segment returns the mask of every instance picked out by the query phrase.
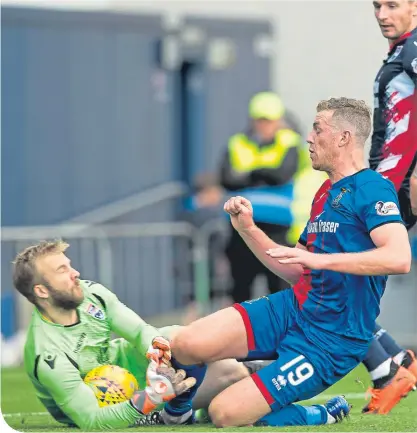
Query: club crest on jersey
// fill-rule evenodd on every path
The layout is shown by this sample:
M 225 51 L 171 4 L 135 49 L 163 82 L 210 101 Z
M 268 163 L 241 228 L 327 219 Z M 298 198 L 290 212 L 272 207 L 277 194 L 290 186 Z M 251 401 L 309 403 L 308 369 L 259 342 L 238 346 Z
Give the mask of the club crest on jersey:
M 393 202 L 386 202 L 378 201 L 375 206 L 376 212 L 377 214 L 381 216 L 394 215 L 398 215 L 401 213 L 400 212 L 397 205 Z
M 389 63 L 395 60 L 400 54 L 403 48 L 403 45 L 399 46 L 398 46 L 394 53 L 388 58 L 386 62 Z
M 105 318 L 104 312 L 96 306 L 95 305 L 90 303 L 87 308 L 86 311 L 88 314 L 99 320 L 104 320 Z
M 331 204 L 332 207 L 335 208 L 339 207 L 340 200 L 341 200 L 344 195 L 344 194 L 352 192 L 348 189 L 343 187 L 342 186 L 341 191 L 333 200 Z
M 413 72 L 417 74 L 417 58 L 414 58 L 412 62 L 411 61 L 411 66 L 413 70 Z

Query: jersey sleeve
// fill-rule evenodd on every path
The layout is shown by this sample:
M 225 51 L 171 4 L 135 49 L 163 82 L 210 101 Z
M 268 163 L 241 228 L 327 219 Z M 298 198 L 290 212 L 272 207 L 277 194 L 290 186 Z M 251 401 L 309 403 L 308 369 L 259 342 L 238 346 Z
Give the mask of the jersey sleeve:
M 37 379 L 42 386 L 48 391 L 55 402 L 65 415 L 69 418 L 81 429 L 85 431 L 100 430 L 98 431 L 120 428 L 126 428 L 133 425 L 142 415 L 131 405 L 129 401 L 105 407 L 100 407 L 93 391 L 88 385 L 84 383 L 77 368 L 64 353 L 52 354 L 54 353 L 43 353 L 39 359 L 37 369 Z
M 400 213 L 398 199 L 395 189 L 393 184 L 387 181 L 382 181 L 382 178 L 381 181 L 369 182 L 360 187 L 356 194 L 356 208 L 360 218 L 364 223 L 369 233 L 370 231 L 382 225 L 389 223 L 403 223 Z
M 148 324 L 136 313 L 121 302 L 113 292 L 98 283 L 94 283 L 91 289 L 103 299 L 105 303 L 105 307 L 110 326 L 113 332 L 124 338 L 135 346 L 141 355 L 145 356 L 148 348 L 154 338 L 161 335 L 161 332 L 156 328 Z

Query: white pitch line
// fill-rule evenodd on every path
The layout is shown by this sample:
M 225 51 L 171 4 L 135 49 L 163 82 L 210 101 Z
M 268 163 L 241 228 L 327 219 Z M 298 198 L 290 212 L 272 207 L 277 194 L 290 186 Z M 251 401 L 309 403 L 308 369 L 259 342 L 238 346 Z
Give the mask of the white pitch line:
M 11 413 L 1 414 L 6 418 L 13 417 L 36 416 L 43 416 L 50 415 L 49 412 L 28 412 L 26 413 Z M 352 400 L 357 399 L 364 399 L 365 395 L 365 393 L 346 393 L 348 394 L 344 394 L 344 395 L 347 400 L 352 399 Z M 336 396 L 338 394 L 321 394 L 306 401 L 309 401 L 326 400 Z
M 365 393 L 348 393 L 344 394 L 321 394 L 312 398 L 306 401 L 323 400 L 327 400 L 338 395 L 345 395 L 343 396 L 347 399 L 345 400 L 353 399 L 351 400 L 360 399 L 365 399 Z
M 32 416 L 36 416 L 40 415 L 41 416 L 50 415 L 49 412 L 29 412 L 25 413 L 4 413 L 1 415 L 5 418 L 16 416 L 17 417 Z

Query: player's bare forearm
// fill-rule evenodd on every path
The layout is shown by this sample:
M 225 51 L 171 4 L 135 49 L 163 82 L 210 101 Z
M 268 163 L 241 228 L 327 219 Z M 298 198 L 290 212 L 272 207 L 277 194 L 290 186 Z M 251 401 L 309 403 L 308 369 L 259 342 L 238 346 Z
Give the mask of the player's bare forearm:
M 371 229 L 371 238 L 375 248 L 363 252 L 353 253 L 336 253 L 332 254 L 320 253 L 314 253 L 301 248 L 278 247 L 267 251 L 267 254 L 272 257 L 285 266 L 291 266 L 295 264 L 301 265 L 308 269 L 319 270 L 326 270 L 349 274 L 370 276 L 373 275 L 383 275 L 408 273 L 411 266 L 411 249 L 407 232 L 403 224 L 399 221 L 394 220 L 389 224 L 383 224 Z
M 283 265 L 273 258 L 266 254 L 266 251 L 270 249 L 279 247 L 279 245 L 272 240 L 260 229 L 256 226 L 250 229 L 239 231 L 240 235 L 247 245 L 259 260 L 271 271 L 291 284 L 295 284 L 299 279 L 303 272 L 303 267 L 297 264 L 287 265 Z
M 352 274 L 357 275 L 381 275 L 404 274 L 410 272 L 411 262 L 411 252 L 408 245 L 404 245 L 403 252 L 393 251 L 386 247 L 382 248 L 377 248 L 365 252 L 357 253 L 351 253 L 329 254 L 322 255 L 323 259 L 322 269 L 327 270 Z
M 402 223 L 393 221 L 392 223 L 378 226 L 371 230 L 371 238 L 376 248 L 363 252 L 357 253 L 335 254 L 322 255 L 325 263 L 323 269 L 359 275 L 379 275 L 402 274 L 409 273 L 411 266 L 411 249 L 407 232 Z

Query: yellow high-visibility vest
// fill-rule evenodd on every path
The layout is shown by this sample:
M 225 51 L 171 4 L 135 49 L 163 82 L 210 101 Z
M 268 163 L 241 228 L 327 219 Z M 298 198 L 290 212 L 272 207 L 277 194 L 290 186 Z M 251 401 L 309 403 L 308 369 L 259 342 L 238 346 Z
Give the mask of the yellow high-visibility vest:
M 257 143 L 252 141 L 245 134 L 237 134 L 231 137 L 229 141 L 229 148 L 230 162 L 233 169 L 239 172 L 247 172 L 263 168 L 275 168 L 281 165 L 287 153 L 290 148 L 299 146 L 301 140 L 299 135 L 290 129 L 284 129 L 277 132 L 274 142 L 267 146 L 260 147 Z
M 232 168 L 239 172 L 247 172 L 262 168 L 275 168 L 281 165 L 289 149 L 293 147 L 297 147 L 299 160 L 298 164 L 298 168 L 293 180 L 294 187 L 293 194 L 293 199 L 291 205 L 291 212 L 293 217 L 293 221 L 287 235 L 287 241 L 291 244 L 296 244 L 310 216 L 311 204 L 315 194 L 321 185 L 328 178 L 326 173 L 317 171 L 312 168 L 308 148 L 302 141 L 301 137 L 293 131 L 288 129 L 282 129 L 276 135 L 275 142 L 270 145 L 260 148 L 257 143 L 253 142 L 245 134 L 237 134 L 232 137 L 229 142 L 229 148 L 230 160 Z

